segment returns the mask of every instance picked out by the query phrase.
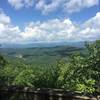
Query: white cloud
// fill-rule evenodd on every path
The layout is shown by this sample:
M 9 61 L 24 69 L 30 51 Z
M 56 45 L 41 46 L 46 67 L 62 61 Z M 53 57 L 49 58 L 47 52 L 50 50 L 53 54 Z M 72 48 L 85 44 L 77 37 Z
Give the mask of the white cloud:
M 66 0 L 65 4 L 64 5 L 64 11 L 71 13 L 76 12 L 77 12 L 85 8 L 87 8 L 97 5 L 99 5 L 99 0 L 68 0 L 70 1 Z M 67 1 L 68 1 L 68 2 L 67 3 Z
M 0 43 L 3 43 L 8 42 L 6 43 L 10 42 L 8 43 L 13 42 L 17 42 L 15 41 L 16 39 L 16 38 L 20 37 L 19 32 L 20 34 L 20 30 L 18 26 L 14 26 L 12 25 L 10 17 L 6 15 L 3 11 L 0 11 Z
M 72 34 L 75 30 L 75 26 L 73 24 L 70 20 L 70 19 L 61 20 L 57 19 L 53 19 L 55 20 L 51 20 L 43 23 L 33 24 L 35 23 L 30 23 L 29 26 L 28 25 L 25 29 L 25 32 L 22 33 L 22 37 L 25 39 L 29 38 L 27 39 L 31 40 L 33 39 L 33 41 L 58 41 L 63 40 L 67 39 L 65 40 L 70 40 Z
M 23 7 L 28 7 L 33 6 L 34 2 L 34 0 L 8 0 L 9 3 L 14 7 L 16 8 L 14 9 L 19 9 Z
M 9 3 L 14 7 L 16 8 L 14 9 L 19 9 L 23 7 L 29 7 L 31 6 L 35 9 L 40 10 L 43 14 L 47 14 L 51 12 L 55 11 L 59 9 L 62 11 L 69 13 L 77 12 L 85 8 L 87 8 L 99 5 L 99 0 L 8 0 Z
M 50 12 L 57 10 L 59 8 L 60 4 L 62 4 L 64 0 L 51 0 L 51 3 L 47 4 L 46 1 L 47 0 L 39 0 L 36 5 L 36 9 L 41 10 L 43 14 L 48 14 Z
M 73 22 L 69 19 L 61 20 L 57 19 L 48 21 L 43 23 L 39 22 L 35 23 L 31 23 L 26 27 L 24 32 L 21 33 L 23 34 L 21 34 L 23 38 L 28 40 L 35 41 L 79 41 L 90 40 L 94 40 L 98 38 L 100 38 L 100 26 L 99 22 L 100 18 L 100 13 L 97 13 L 96 16 L 87 21 L 81 25 L 81 27 L 77 25 L 73 24 Z
M 100 28 L 100 12 L 98 12 L 95 17 L 92 18 L 87 21 L 87 22 L 83 25 L 87 27 L 90 26 L 92 28 L 96 28 L 94 29 L 99 28 Z
M 47 0 L 38 0 L 40 1 L 36 4 L 36 8 L 42 11 L 43 14 L 48 14 L 46 13 L 52 12 L 60 8 L 61 10 L 62 8 L 62 11 L 69 13 L 77 12 L 85 8 L 88 8 L 99 4 L 99 0 L 51 0 L 51 3 L 47 4 L 46 1 Z
M 96 15 L 84 23 L 83 24 L 81 28 L 80 29 L 79 34 L 77 34 L 77 38 L 78 36 L 82 41 L 82 39 L 85 40 L 91 40 L 100 39 L 100 22 L 99 24 L 100 20 L 100 13 L 99 11 Z
M 9 17 L 10 16 L 5 15 L 1 9 L 0 12 L 0 23 L 7 24 L 9 24 L 11 21 Z
M 100 12 L 98 12 L 94 17 L 85 22 L 79 26 L 80 25 L 75 25 L 70 19 L 66 19 L 62 20 L 56 19 L 41 23 L 41 22 L 34 23 L 30 23 L 25 29 L 26 30 L 22 33 L 22 37 L 25 39 L 33 41 L 81 41 L 94 40 L 100 38 Z
M 0 13 L 0 43 L 19 43 L 36 42 L 42 42 L 40 41 L 46 42 L 63 41 L 82 41 L 91 40 L 100 39 L 100 12 L 99 12 L 93 17 L 82 24 L 80 26 L 75 24 L 68 18 L 63 20 L 59 19 L 47 20 L 49 21 L 43 22 L 32 22 L 28 25 L 24 27 L 24 31 L 20 30 L 18 26 L 14 26 L 11 21 L 10 17 L 6 15 L 2 10 Z

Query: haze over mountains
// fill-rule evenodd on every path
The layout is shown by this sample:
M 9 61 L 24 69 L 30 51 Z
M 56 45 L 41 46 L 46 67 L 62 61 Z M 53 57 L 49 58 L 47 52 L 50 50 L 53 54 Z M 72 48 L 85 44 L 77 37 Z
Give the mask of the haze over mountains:
M 26 48 L 39 47 L 51 47 L 62 46 L 66 46 L 79 47 L 84 47 L 84 44 L 86 43 L 82 42 L 51 42 L 53 43 L 49 42 L 51 43 L 43 42 L 41 43 L 34 43 L 20 44 L 8 44 L 10 43 L 6 44 L 8 43 L 4 44 L 0 44 L 0 48 Z

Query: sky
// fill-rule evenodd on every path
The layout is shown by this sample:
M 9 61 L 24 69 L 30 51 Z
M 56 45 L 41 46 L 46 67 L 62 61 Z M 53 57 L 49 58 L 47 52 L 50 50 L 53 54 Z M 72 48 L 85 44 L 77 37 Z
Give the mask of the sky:
M 66 42 L 87 41 L 93 41 L 99 39 L 100 39 L 100 0 L 0 0 L 0 43 L 14 43 L 16 44 L 21 43 L 25 43 L 44 42 Z

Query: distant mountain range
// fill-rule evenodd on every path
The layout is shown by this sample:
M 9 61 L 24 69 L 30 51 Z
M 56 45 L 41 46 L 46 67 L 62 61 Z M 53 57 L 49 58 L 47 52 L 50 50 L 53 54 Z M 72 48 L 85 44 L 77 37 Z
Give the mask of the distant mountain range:
M 84 42 L 53 42 L 51 43 L 36 43 L 22 44 L 0 44 L 0 48 L 26 48 L 39 47 L 53 47 L 60 46 L 64 46 L 67 45 L 65 46 L 79 47 L 84 47 L 85 42 L 84 44 Z

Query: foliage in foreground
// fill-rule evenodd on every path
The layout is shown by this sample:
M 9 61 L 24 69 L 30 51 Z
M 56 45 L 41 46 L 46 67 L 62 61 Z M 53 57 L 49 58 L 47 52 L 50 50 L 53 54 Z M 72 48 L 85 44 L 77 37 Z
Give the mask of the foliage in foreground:
M 88 51 L 87 53 L 83 55 L 79 53 L 75 54 L 70 57 L 68 62 L 64 63 L 66 62 L 61 61 L 57 62 L 55 66 L 46 65 L 43 67 L 39 67 L 35 68 L 28 65 L 18 65 L 14 66 L 6 62 L 6 61 L 1 55 L 0 58 L 0 86 L 3 87 L 13 85 L 23 86 L 27 86 L 36 88 L 40 87 L 41 88 L 45 87 L 46 88 L 63 88 L 67 90 L 77 91 L 80 92 L 87 93 L 100 92 L 100 40 L 99 40 L 94 43 L 88 43 L 86 44 L 86 48 Z

